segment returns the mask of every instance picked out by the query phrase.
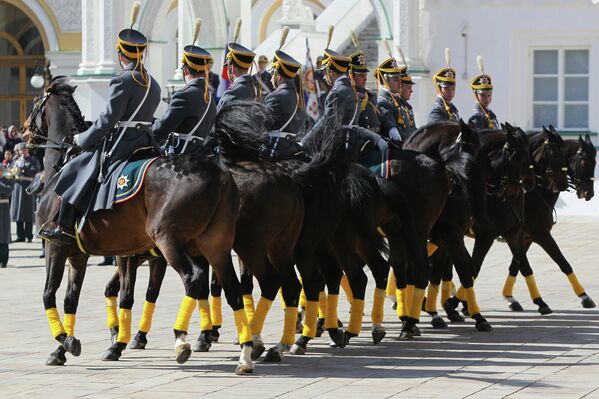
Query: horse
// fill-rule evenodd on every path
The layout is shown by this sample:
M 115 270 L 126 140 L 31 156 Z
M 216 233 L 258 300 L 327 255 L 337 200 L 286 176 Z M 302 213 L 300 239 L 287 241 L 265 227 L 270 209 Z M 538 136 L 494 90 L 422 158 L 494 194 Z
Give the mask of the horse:
M 185 340 L 191 313 L 196 304 L 203 271 L 191 260 L 193 256 L 203 255 L 209 260 L 228 294 L 229 305 L 233 308 L 242 346 L 239 363 L 236 368 L 236 373 L 248 373 L 254 371 L 251 359 L 252 338 L 247 319 L 243 310 L 239 281 L 228 259 L 232 247 L 239 204 L 239 194 L 232 177 L 217 160 L 206 157 L 183 156 L 158 159 L 148 167 L 143 187 L 137 195 L 128 201 L 115 205 L 113 209 L 92 213 L 78 237 L 79 246 L 50 241 L 46 247 L 46 280 L 43 298 L 44 305 L 53 336 L 61 346 L 49 356 L 48 365 L 65 365 L 67 352 L 79 357 L 82 343 L 74 336 L 75 316 L 89 254 L 108 255 L 140 254 L 158 248 L 168 262 L 180 275 L 186 291 L 174 328 L 176 360 L 180 363 L 185 362 L 191 354 L 190 346 Z M 67 84 L 65 78 L 54 78 L 42 97 L 35 101 L 33 110 L 24 126 L 30 144 L 49 143 L 57 147 L 47 148 L 44 164 L 51 171 L 63 165 L 59 160 L 64 154 L 63 142 L 82 129 L 79 122 L 83 120 L 72 96 L 74 88 Z M 60 200 L 53 191 L 57 179 L 47 177 L 37 214 L 38 225 L 54 220 Z M 60 285 L 67 259 L 70 265 L 69 281 L 65 298 L 65 323 L 61 322 L 56 306 L 56 292 Z M 118 318 L 126 328 L 120 328 L 117 342 L 124 346 L 129 341 L 131 314 L 124 303 Z
M 548 314 L 552 312 L 550 308 L 542 298 L 536 285 L 532 269 L 526 256 L 526 244 L 524 226 L 527 212 L 537 212 L 529 209 L 529 202 L 542 190 L 558 193 L 567 187 L 566 170 L 564 170 L 563 141 L 560 137 L 545 128 L 543 131 L 526 137 L 529 143 L 529 156 L 531 165 L 527 169 L 533 171 L 535 186 L 526 187 L 525 194 L 514 201 L 507 201 L 491 196 L 487 197 L 491 223 L 484 224 L 475 222 L 473 229 L 475 236 L 475 243 L 473 251 L 473 258 L 475 265 L 475 276 L 479 274 L 483 261 L 495 238 L 500 235 L 504 237 L 510 248 L 513 257 L 509 275 L 504 286 L 503 294 L 505 299 L 510 303 L 510 308 L 517 311 L 522 309 L 520 303 L 513 298 L 512 290 L 516 275 L 520 272 L 524 275 L 533 301 L 538 307 L 539 314 Z M 525 136 L 521 130 L 505 123 L 505 129 L 516 129 L 520 135 Z

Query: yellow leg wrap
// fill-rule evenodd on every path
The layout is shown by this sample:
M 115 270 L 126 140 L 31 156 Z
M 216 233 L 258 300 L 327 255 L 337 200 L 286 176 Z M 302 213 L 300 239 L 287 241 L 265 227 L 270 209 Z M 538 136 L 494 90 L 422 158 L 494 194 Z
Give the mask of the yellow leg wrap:
M 240 309 L 235 311 L 234 312 L 234 317 L 235 323 L 237 330 L 239 339 L 239 343 L 242 344 L 253 341 L 252 333 L 248 322 L 246 313 L 244 309 Z
M 407 315 L 408 311 L 406 293 L 406 288 L 401 288 L 403 289 L 397 289 L 396 292 L 396 297 L 397 303 L 396 312 L 398 316 L 399 317 L 403 317 Z
M 56 308 L 51 308 L 46 310 L 47 319 L 51 329 L 52 334 L 54 338 L 58 337 L 60 335 L 65 334 L 64 328 L 60 320 L 60 317 Z
M 437 312 L 437 303 L 439 291 L 439 285 L 429 284 L 427 294 L 427 299 L 426 303 L 425 308 L 426 311 L 432 313 Z
M 307 301 L 307 299 L 303 287 L 300 293 L 299 303 L 299 307 L 304 308 L 306 307 Z
M 525 280 L 532 300 L 534 300 L 541 297 L 540 293 L 538 289 L 534 275 L 530 275 L 525 277 Z
M 139 331 L 146 333 L 150 331 L 152 324 L 153 315 L 155 308 L 156 304 L 148 301 L 145 301 L 144 304 L 141 318 L 139 324 Z
M 371 320 L 373 324 L 382 324 L 384 317 L 384 302 L 386 291 L 378 288 L 375 288 L 373 296 L 373 303 L 371 315 Z M 353 310 L 353 305 L 352 308 Z
M 353 299 L 353 293 L 347 277 L 344 273 L 340 281 L 340 285 L 344 292 L 347 298 L 349 303 L 351 304 Z
M 456 298 L 462 301 L 466 300 L 465 289 L 461 284 L 456 293 Z
M 106 297 L 105 300 L 106 305 L 107 323 L 107 328 L 110 329 L 119 325 L 117 313 L 117 297 Z
M 214 326 L 222 326 L 223 319 L 222 316 L 222 300 L 220 296 L 218 297 L 211 297 L 210 304 L 210 313 L 212 322 Z
M 307 301 L 305 310 L 304 319 L 304 324 L 302 334 L 307 337 L 314 338 L 316 334 L 316 327 L 317 323 L 319 302 L 313 301 Z
M 267 299 L 261 296 L 252 319 L 250 319 L 250 328 L 253 334 L 260 335 L 262 331 L 264 325 L 265 319 L 272 305 L 273 301 Z
M 517 276 L 514 276 L 508 275 L 504 284 L 503 290 L 502 291 L 502 295 L 505 297 L 513 297 L 513 289 L 516 282 L 516 280 Z
M 74 314 L 65 314 L 63 323 L 65 331 L 68 336 L 74 336 L 74 331 L 76 320 L 76 315 Z
M 577 278 L 577 277 L 573 271 L 572 273 L 568 274 L 567 277 L 576 295 L 579 296 L 586 292 L 585 291 L 585 290 Z
M 285 310 L 286 306 L 286 304 L 283 296 L 282 289 L 283 288 L 279 288 L 278 293 L 279 297 L 280 295 L 281 304 L 283 311 Z M 253 328 L 252 331 L 254 331 Z M 251 318 L 250 321 L 251 323 Z
M 452 281 L 447 281 L 443 280 L 441 286 L 441 304 L 444 305 L 446 301 L 450 298 L 453 284 Z
M 195 299 L 188 296 L 185 296 L 182 301 L 180 307 L 179 313 L 177 319 L 173 328 L 180 331 L 187 332 L 189 327 L 189 323 L 197 302 Z
M 425 289 L 415 288 L 414 286 L 412 293 L 412 299 L 410 304 L 409 317 L 414 319 L 419 320 L 420 315 L 422 306 L 423 299 L 425 294 Z
M 318 317 L 323 319 L 326 317 L 327 299 L 326 295 L 324 291 L 319 292 L 318 312 Z
M 393 270 L 391 270 L 388 277 L 388 283 L 386 289 L 386 295 L 390 297 L 395 297 L 395 293 L 397 289 L 395 278 Z
M 412 298 L 415 286 L 411 284 L 408 284 L 406 287 L 406 299 L 407 309 L 410 309 L 411 307 Z
M 117 342 L 122 343 L 128 343 L 131 337 L 131 309 L 120 309 L 119 314 L 119 330 L 117 340 Z
M 349 332 L 357 335 L 360 333 L 362 325 L 364 308 L 365 308 L 365 304 L 364 300 L 354 298 L 352 302 L 350 320 L 347 330 Z
M 430 242 L 427 242 L 427 251 L 428 257 L 432 256 L 434 253 L 438 248 L 438 246 Z
M 208 299 L 197 300 L 198 304 L 198 308 L 200 316 L 200 331 L 207 331 L 212 330 L 212 322 L 210 312 L 210 307 Z
M 243 295 L 243 299 L 244 309 L 246 313 L 247 319 L 250 320 L 253 318 L 255 310 L 254 300 L 252 295 L 246 294 L 247 295 Z
M 325 327 L 326 329 L 333 328 L 337 328 L 338 317 L 337 313 L 338 299 L 338 295 L 328 294 L 326 304 L 326 310 Z
M 293 345 L 295 341 L 295 332 L 296 324 L 298 313 L 298 307 L 286 307 L 285 309 L 283 334 L 281 339 L 281 343 L 287 345 Z
M 480 308 L 477 302 L 476 295 L 473 287 L 471 287 L 464 289 L 464 291 L 465 297 L 468 304 L 468 310 L 471 316 L 472 315 L 480 314 Z

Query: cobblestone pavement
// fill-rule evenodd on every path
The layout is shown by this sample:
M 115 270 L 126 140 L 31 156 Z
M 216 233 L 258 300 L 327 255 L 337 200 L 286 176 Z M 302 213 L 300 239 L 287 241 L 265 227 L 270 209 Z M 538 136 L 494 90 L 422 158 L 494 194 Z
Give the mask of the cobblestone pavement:
M 233 374 L 238 356 L 238 348 L 231 343 L 235 337 L 231 312 L 226 310 L 220 343 L 214 345 L 208 354 L 194 353 L 187 363 L 179 365 L 174 361 L 172 328 L 183 293 L 179 277 L 169 269 L 158 303 L 146 351 L 126 350 L 119 362 L 101 362 L 99 357 L 109 345 L 109 334 L 105 327 L 104 285 L 114 271 L 113 267 L 89 266 L 81 297 L 75 335 L 82 340 L 83 349 L 80 358 L 69 357 L 65 367 L 48 367 L 43 364 L 56 345 L 52 339 L 41 300 L 45 271 L 42 260 L 37 258 L 40 241 L 29 244 L 12 244 L 9 267 L 0 271 L 0 320 L 0 397 L 49 398 L 83 397 L 96 398 L 167 398 L 171 397 L 258 398 L 282 397 L 301 398 L 390 398 L 463 398 L 529 398 L 542 396 L 546 398 L 599 398 L 599 311 L 584 309 L 555 264 L 536 246 L 531 249 L 530 258 L 543 297 L 554 311 L 550 316 L 539 316 L 529 298 L 522 277 L 516 285 L 515 294 L 525 308 L 521 313 L 510 313 L 500 293 L 510 259 L 506 244 L 494 244 L 476 286 L 481 308 L 495 329 L 489 333 L 476 332 L 472 321 L 451 325 L 447 330 L 432 330 L 428 315 L 421 318 L 422 336 L 410 342 L 396 341 L 400 326 L 389 304 L 385 305 L 387 336 L 377 347 L 371 341 L 368 309 L 361 335 L 344 349 L 329 349 L 327 336 L 314 340 L 305 356 L 286 356 L 282 364 L 257 363 L 254 375 L 240 377 Z M 561 218 L 554 230 L 556 238 L 589 294 L 599 299 L 599 263 L 597 259 L 599 219 Z M 276 303 L 268 317 L 263 336 L 266 345 L 275 344 L 281 334 L 283 313 Z M 141 267 L 132 326 L 135 332 L 144 297 L 148 268 Z M 344 323 L 348 322 L 348 304 L 341 295 L 339 315 Z M 199 329 L 197 312 L 192 320 L 189 339 L 194 340 Z M 368 286 L 366 309 L 370 308 L 373 285 Z M 58 303 L 62 303 L 64 288 L 59 291 Z M 94 256 L 89 264 L 96 264 L 100 259 Z

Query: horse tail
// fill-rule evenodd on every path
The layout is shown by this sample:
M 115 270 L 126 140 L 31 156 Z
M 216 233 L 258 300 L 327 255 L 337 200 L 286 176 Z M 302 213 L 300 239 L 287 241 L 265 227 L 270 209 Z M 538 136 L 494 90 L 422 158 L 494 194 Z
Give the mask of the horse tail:
M 478 221 L 485 224 L 489 221 L 486 211 L 486 194 L 484 188 L 484 182 L 480 167 L 476 162 L 473 156 L 464 152 L 455 152 L 444 161 L 445 169 L 450 173 L 455 184 L 457 184 L 468 203 L 473 217 Z
M 233 101 L 222 108 L 216 116 L 215 129 L 216 140 L 219 146 L 219 153 L 224 162 L 233 163 L 244 161 L 250 161 L 257 162 L 261 160 L 260 155 L 261 147 L 267 143 L 266 127 L 269 123 L 270 117 L 266 106 L 261 103 L 253 101 Z

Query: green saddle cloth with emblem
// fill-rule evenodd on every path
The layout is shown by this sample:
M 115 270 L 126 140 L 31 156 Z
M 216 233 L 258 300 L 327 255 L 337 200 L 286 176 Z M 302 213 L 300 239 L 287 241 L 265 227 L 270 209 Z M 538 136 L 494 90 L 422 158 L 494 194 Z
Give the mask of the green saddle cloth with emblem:
M 134 197 L 140 191 L 144 181 L 146 172 L 150 165 L 161 157 L 155 157 L 147 159 L 142 159 L 129 162 L 124 168 L 117 180 L 117 185 L 115 197 L 115 203 L 119 203 L 124 202 Z

